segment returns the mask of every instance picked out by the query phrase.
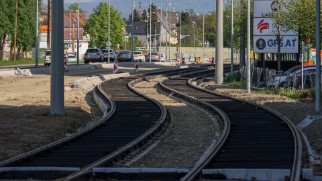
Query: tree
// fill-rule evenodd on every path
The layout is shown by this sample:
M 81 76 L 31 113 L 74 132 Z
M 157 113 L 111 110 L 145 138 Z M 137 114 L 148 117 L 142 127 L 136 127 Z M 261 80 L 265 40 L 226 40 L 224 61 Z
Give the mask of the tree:
M 74 3 L 70 5 L 66 11 L 65 9 L 65 13 L 70 12 L 68 11 L 77 12 L 78 8 L 78 3 Z M 84 12 L 80 7 L 79 9 L 80 13 L 84 13 Z
M 87 21 L 85 26 L 84 29 L 85 34 L 89 34 L 90 36 L 90 41 L 89 46 L 92 47 L 105 48 L 106 46 L 106 42 L 108 39 L 108 4 L 104 2 L 104 3 L 101 2 L 94 10 Z M 124 31 L 125 23 L 122 18 L 120 13 L 113 7 L 111 5 L 110 10 L 111 10 L 110 15 L 111 20 L 110 25 L 110 38 L 112 46 L 115 50 L 117 45 L 122 43 L 124 38 Z
M 311 42 L 315 43 L 315 27 L 316 11 L 315 13 L 316 7 L 316 1 L 314 0 L 305 0 L 307 1 L 299 0 L 292 0 L 284 1 L 280 0 L 285 8 L 285 10 L 281 12 L 281 23 L 287 27 L 286 31 L 287 30 L 291 30 L 298 31 L 300 36 L 299 39 L 300 42 L 304 42 L 308 43 L 308 40 L 311 40 Z
M 14 33 L 14 28 L 15 10 L 15 1 L 9 0 L 1 0 L 0 2 L 0 6 L 2 9 L 0 12 L 0 52 L 1 54 L 0 59 L 4 60 L 4 50 L 6 43 L 6 41 L 11 37 L 8 37 Z

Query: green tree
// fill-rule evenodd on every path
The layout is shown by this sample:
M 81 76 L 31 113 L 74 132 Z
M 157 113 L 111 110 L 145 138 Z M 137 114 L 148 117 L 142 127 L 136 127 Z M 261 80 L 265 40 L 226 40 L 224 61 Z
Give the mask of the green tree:
M 285 30 L 291 30 L 298 31 L 300 36 L 299 40 L 302 42 L 308 43 L 308 39 L 309 40 L 313 43 L 315 43 L 315 27 L 316 11 L 315 13 L 316 7 L 316 0 L 290 0 L 286 1 L 284 0 L 280 0 L 283 5 L 285 8 L 281 13 L 281 24 L 286 26 L 288 28 Z
M 78 3 L 74 3 L 70 5 L 67 10 L 65 8 L 65 13 L 70 11 L 75 12 L 77 12 L 78 8 Z M 79 9 L 80 13 L 84 13 L 84 9 L 83 11 L 80 7 Z
M 15 9 L 15 1 L 9 0 L 1 0 L 0 3 L 0 7 L 2 8 L 0 12 L 0 52 L 1 54 L 0 59 L 4 59 L 4 50 L 6 42 L 14 32 Z
M 85 26 L 84 29 L 85 34 L 89 34 L 90 36 L 90 41 L 89 46 L 92 47 L 105 48 L 106 46 L 106 42 L 108 39 L 108 6 L 110 6 L 106 3 L 100 3 L 94 10 L 87 21 Z M 111 5 L 110 10 L 111 10 L 110 15 L 111 22 L 110 23 L 110 38 L 112 46 L 115 50 L 117 48 L 116 46 L 123 43 L 124 35 L 124 31 L 125 23 L 122 18 L 120 13 L 113 7 Z

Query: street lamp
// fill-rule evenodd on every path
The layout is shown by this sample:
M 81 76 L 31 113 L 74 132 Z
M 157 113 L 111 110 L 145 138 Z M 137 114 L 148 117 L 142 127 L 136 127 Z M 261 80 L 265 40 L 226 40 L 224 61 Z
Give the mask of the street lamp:
M 108 0 L 108 7 L 109 5 L 108 10 L 108 63 L 110 63 L 110 48 L 111 44 L 110 37 L 110 0 Z
M 205 30 L 204 21 L 204 13 L 203 16 L 203 32 L 202 45 L 202 61 L 204 61 L 204 28 Z
M 196 25 L 197 27 L 196 22 L 192 21 L 192 22 L 194 25 L 194 60 L 196 56 L 196 43 L 195 39 L 196 31 Z
M 36 57 L 36 67 L 38 67 L 38 32 L 39 34 L 38 29 L 39 28 L 38 25 L 39 27 L 38 22 L 39 24 L 38 19 L 38 0 L 37 0 L 36 5 L 36 49 L 35 53 Z
M 132 0 L 132 15 L 131 19 L 132 23 L 131 21 L 132 24 L 131 31 L 132 38 L 131 36 L 132 41 L 132 45 L 131 50 L 132 54 L 131 55 L 132 60 L 134 63 L 134 52 L 133 54 L 134 48 L 134 33 L 133 35 L 134 31 L 134 23 L 133 25 L 134 19 L 134 0 Z
M 251 88 L 250 71 L 250 0 L 247 0 L 247 92 L 250 93 L 251 93 Z
M 233 73 L 233 64 L 234 52 L 233 54 L 234 46 L 234 27 L 233 20 L 234 12 L 233 14 L 234 10 L 233 12 L 234 6 L 234 0 L 231 0 L 231 76 Z
M 151 27 L 152 23 L 151 25 L 152 17 L 152 0 L 150 0 L 150 14 L 149 12 L 150 16 L 149 19 L 150 17 L 150 28 L 149 26 L 150 30 L 149 33 L 150 31 L 149 35 L 150 39 L 149 44 L 149 58 L 151 63 L 151 39 L 152 31 Z
M 72 31 L 71 27 L 72 23 L 71 24 L 72 20 L 71 22 L 72 18 L 71 17 L 72 16 L 71 12 L 73 11 L 71 9 L 69 14 L 70 18 L 70 22 L 69 29 L 69 36 L 70 34 L 69 39 L 69 46 L 72 47 L 71 36 L 72 34 L 71 30 Z
M 77 65 L 79 65 L 79 0 L 78 0 L 77 9 L 78 7 L 77 12 Z

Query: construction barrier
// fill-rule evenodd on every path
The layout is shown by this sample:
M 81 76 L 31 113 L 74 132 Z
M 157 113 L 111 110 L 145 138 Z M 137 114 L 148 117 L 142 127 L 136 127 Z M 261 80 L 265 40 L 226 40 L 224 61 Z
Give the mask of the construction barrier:
M 183 56 L 181 64 L 184 65 L 185 65 L 185 58 Z
M 116 60 L 114 60 L 113 65 L 113 73 L 116 74 L 118 73 L 118 61 Z
M 136 59 L 134 62 L 134 73 L 136 74 L 138 70 L 138 61 Z

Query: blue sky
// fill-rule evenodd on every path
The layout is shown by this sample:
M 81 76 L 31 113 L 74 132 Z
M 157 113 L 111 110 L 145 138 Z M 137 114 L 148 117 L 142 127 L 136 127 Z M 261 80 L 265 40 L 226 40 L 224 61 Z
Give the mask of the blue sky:
M 216 7 L 216 0 L 133 0 L 138 10 L 139 2 L 143 3 L 142 4 L 142 9 L 147 9 L 150 2 L 151 1 L 158 7 L 160 8 L 162 4 L 162 8 L 165 9 L 167 4 L 171 3 L 172 9 L 178 11 L 182 10 L 193 9 L 197 13 L 206 13 L 210 11 L 214 11 Z M 123 17 L 127 18 L 132 8 L 132 0 L 110 0 L 111 5 L 121 12 Z M 108 2 L 108 0 L 79 0 L 80 4 L 80 8 L 88 12 L 87 14 L 89 14 L 92 10 L 94 8 L 100 3 L 98 2 Z M 77 0 L 64 0 L 64 3 L 68 5 L 69 4 L 74 3 L 79 1 Z M 47 0 L 42 0 L 46 3 L 47 3 Z

